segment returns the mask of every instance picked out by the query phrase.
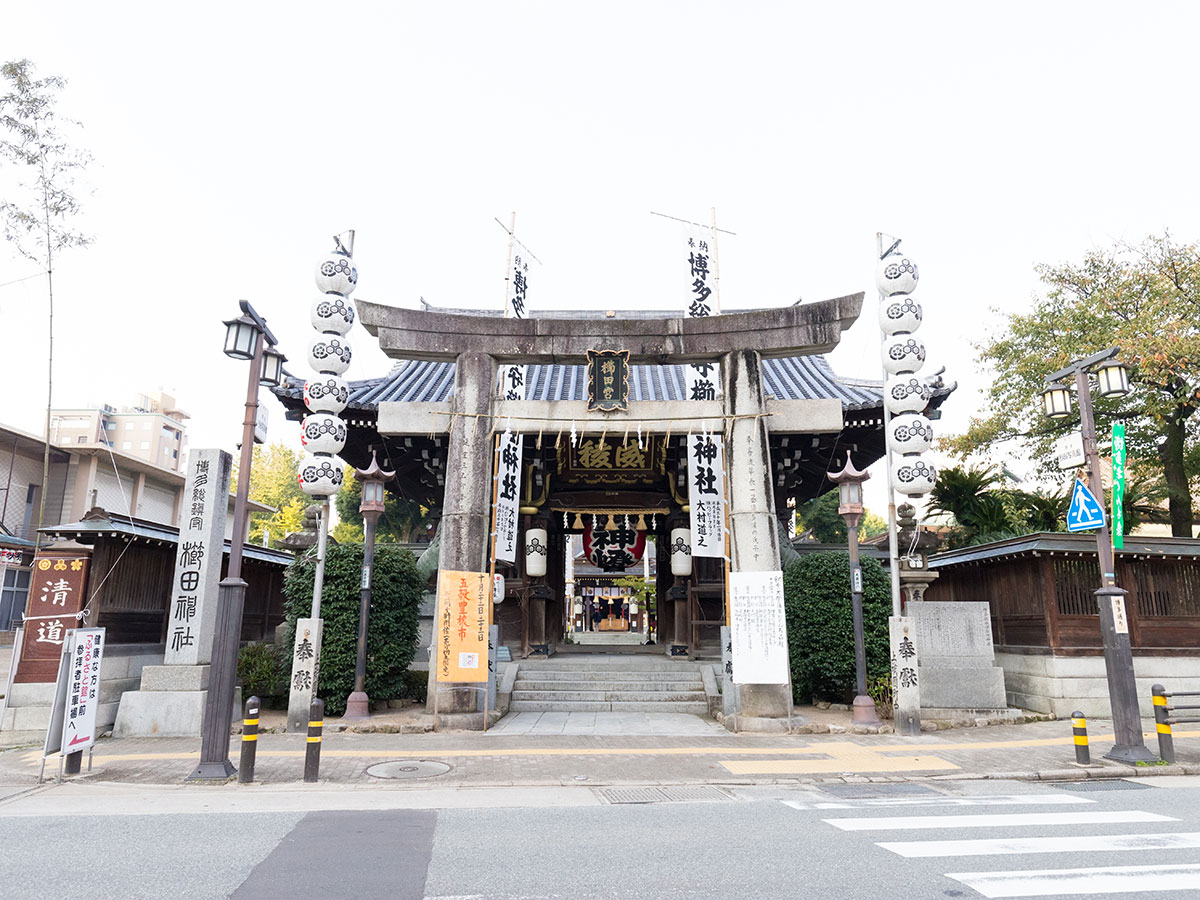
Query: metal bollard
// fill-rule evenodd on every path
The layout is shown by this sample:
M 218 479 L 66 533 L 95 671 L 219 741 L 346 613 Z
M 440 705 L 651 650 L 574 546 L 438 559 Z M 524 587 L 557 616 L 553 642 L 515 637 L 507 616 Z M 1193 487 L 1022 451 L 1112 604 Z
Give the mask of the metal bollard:
M 1077 710 L 1072 713 L 1072 721 L 1076 758 L 1076 762 L 1081 765 L 1090 765 L 1090 750 L 1087 733 L 1086 720 L 1082 711 Z
M 1159 756 L 1164 762 L 1171 763 L 1176 762 L 1170 719 L 1168 715 L 1168 693 L 1162 684 L 1154 684 L 1152 688 L 1154 715 L 1159 746 Z
M 260 703 L 259 697 L 252 696 L 245 702 L 241 749 L 238 772 L 238 784 L 253 784 L 258 734 Z
M 324 702 L 315 697 L 311 703 L 310 710 L 303 782 L 315 784 L 318 780 L 323 723 Z

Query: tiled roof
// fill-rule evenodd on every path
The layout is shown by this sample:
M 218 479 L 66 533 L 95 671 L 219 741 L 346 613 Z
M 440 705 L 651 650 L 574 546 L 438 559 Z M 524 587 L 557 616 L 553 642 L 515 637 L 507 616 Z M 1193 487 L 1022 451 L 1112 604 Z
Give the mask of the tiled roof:
M 839 399 L 846 411 L 882 406 L 881 381 L 843 378 L 835 374 L 823 355 L 763 360 L 764 392 L 779 399 Z M 445 401 L 453 392 L 455 367 L 453 362 L 408 361 L 397 364 L 386 376 L 350 382 L 350 408 L 373 409 L 381 402 Z M 529 365 L 527 373 L 527 399 L 548 401 L 585 399 L 586 381 L 585 367 L 581 365 Z M 684 366 L 632 365 L 630 381 L 630 400 L 684 400 Z M 300 399 L 303 383 L 294 378 L 275 392 L 289 398 Z

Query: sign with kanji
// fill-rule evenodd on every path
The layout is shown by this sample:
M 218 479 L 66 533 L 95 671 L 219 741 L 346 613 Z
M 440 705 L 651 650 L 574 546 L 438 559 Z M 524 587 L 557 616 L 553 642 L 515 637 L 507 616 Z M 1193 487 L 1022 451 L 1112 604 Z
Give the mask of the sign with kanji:
M 624 411 L 628 409 L 629 382 L 629 350 L 593 350 L 589 349 L 586 353 L 587 395 L 587 410 L 607 412 L 612 411 Z
M 221 576 L 232 457 L 228 452 L 217 449 L 194 449 L 189 452 L 188 471 L 185 483 L 179 535 L 169 601 L 164 665 L 189 665 L 208 664 L 211 660 L 219 584 Z
M 716 294 L 715 257 L 715 247 L 712 243 L 714 234 L 711 230 L 689 225 L 684 227 L 683 271 L 685 275 L 686 315 L 690 318 L 706 318 L 719 310 Z M 721 396 L 720 365 L 713 361 L 689 363 L 685 368 L 687 400 L 715 400 Z
M 491 579 L 487 573 L 441 570 L 438 579 L 435 664 L 437 681 L 460 683 L 488 681 L 488 634 Z
M 689 435 L 688 474 L 692 556 L 723 558 L 725 554 L 725 488 L 722 435 L 702 434 Z
M 287 731 L 300 734 L 306 731 L 312 700 L 317 695 L 320 667 L 320 649 L 323 645 L 323 618 L 298 618 L 296 622 L 293 652 L 290 674 Z
M 1067 531 L 1072 533 L 1101 527 L 1104 523 L 1104 511 L 1095 496 L 1082 480 L 1076 479 L 1066 519 Z
M 15 683 L 53 683 L 57 677 L 60 659 L 70 630 L 76 628 L 81 621 L 77 615 L 86 605 L 88 558 L 57 553 L 38 554 L 33 563 L 21 650 L 14 679 Z
M 526 296 L 528 287 L 529 269 L 528 259 L 519 252 L 513 256 L 511 270 L 507 273 L 506 288 L 505 316 L 522 319 L 527 317 Z M 499 366 L 499 398 L 510 400 L 525 400 L 527 395 L 526 388 L 527 366 L 518 364 Z
M 63 753 L 71 753 L 87 749 L 94 744 L 96 719 L 99 704 L 101 660 L 104 652 L 105 628 L 85 628 L 73 630 L 68 655 L 68 675 L 66 689 L 66 703 L 63 724 L 61 749 Z
M 1123 548 L 1124 519 L 1123 514 L 1123 499 L 1126 477 L 1126 441 L 1125 426 L 1122 421 L 1112 425 L 1112 542 L 1115 549 Z
M 515 563 L 519 537 L 519 504 L 523 459 L 523 443 L 521 435 L 506 431 L 500 436 L 498 463 L 495 477 L 497 481 L 493 526 L 495 530 L 495 559 Z
M 737 684 L 785 684 L 788 679 L 788 650 L 784 606 L 784 593 L 782 571 L 730 573 L 731 658 L 733 682 Z

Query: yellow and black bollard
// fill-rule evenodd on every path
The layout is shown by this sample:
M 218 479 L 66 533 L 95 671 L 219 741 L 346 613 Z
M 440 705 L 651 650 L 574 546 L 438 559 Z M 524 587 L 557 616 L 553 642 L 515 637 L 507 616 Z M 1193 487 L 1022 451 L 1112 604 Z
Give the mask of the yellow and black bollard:
M 1176 758 L 1174 750 L 1168 699 L 1170 695 L 1162 684 L 1154 684 L 1152 688 L 1154 715 L 1159 746 L 1159 756 L 1164 762 L 1174 763 Z
M 1076 762 L 1081 765 L 1090 765 L 1090 751 L 1087 733 L 1086 720 L 1082 711 L 1076 710 L 1072 714 L 1073 733 L 1076 757 Z
M 322 700 L 314 698 L 310 707 L 304 771 L 304 783 L 316 783 L 318 779 L 320 759 L 320 750 L 322 738 L 324 705 Z
M 241 750 L 238 772 L 238 782 L 242 784 L 249 784 L 253 782 L 257 747 L 260 705 L 259 697 L 252 696 L 245 702 Z

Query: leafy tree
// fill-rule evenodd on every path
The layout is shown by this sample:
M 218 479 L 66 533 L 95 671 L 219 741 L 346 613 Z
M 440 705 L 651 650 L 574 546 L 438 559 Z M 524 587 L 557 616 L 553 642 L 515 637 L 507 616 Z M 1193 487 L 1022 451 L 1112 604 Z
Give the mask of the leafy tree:
M 1018 442 L 1022 451 L 1039 464 L 1042 475 L 1056 474 L 1051 443 L 1069 428 L 1042 415 L 1040 397 L 1046 376 L 1071 362 L 1116 345 L 1121 359 L 1132 367 L 1132 391 L 1122 399 L 1094 398 L 1098 433 L 1101 437 L 1115 420 L 1125 421 L 1130 462 L 1154 460 L 1163 475 L 1173 535 L 1190 536 L 1193 523 L 1191 483 L 1197 476 L 1197 429 L 1194 414 L 1200 403 L 1200 248 L 1195 244 L 1177 244 L 1167 235 L 1148 239 L 1138 247 L 1124 246 L 1089 252 L 1080 264 L 1042 265 L 1037 270 L 1048 290 L 1028 314 L 1009 314 L 1005 331 L 979 345 L 980 359 L 992 368 L 992 380 L 981 416 L 972 420 L 966 433 L 943 442 L 947 449 L 964 456 L 1010 441 Z
M 1063 530 L 1070 499 L 1069 489 L 1050 493 L 1040 489 L 1030 492 L 1007 485 L 1003 474 L 992 467 L 947 467 L 940 470 L 938 480 L 930 494 L 930 513 L 952 515 L 956 526 L 947 543 L 952 547 L 965 546 L 1037 532 Z
M 249 498 L 276 508 L 275 513 L 251 513 L 250 519 L 249 542 L 261 543 L 265 531 L 269 531 L 272 539 L 282 539 L 289 533 L 302 530 L 304 509 L 312 502 L 299 486 L 297 475 L 300 453 L 280 442 L 268 446 L 254 445 L 250 478 Z M 235 484 L 237 476 L 235 471 L 233 478 Z
M 425 583 L 416 572 L 416 558 L 411 551 L 390 544 L 376 548 L 372 576 L 372 596 L 367 641 L 366 692 L 375 702 L 405 697 L 417 688 L 420 678 L 411 683 L 406 673 L 417 651 L 419 608 Z M 328 716 L 342 715 L 348 695 L 353 690 L 360 611 L 363 552 L 362 544 L 335 544 L 327 547 L 321 609 L 324 627 L 318 687 Z M 285 572 L 284 589 L 287 626 L 283 647 L 293 648 L 296 620 L 311 615 L 316 562 L 315 547 L 295 559 Z
M 47 327 L 49 340 L 47 366 L 46 443 L 44 448 L 42 483 L 49 484 L 49 448 L 50 418 L 53 399 L 53 277 L 56 255 L 67 248 L 87 246 L 92 240 L 67 224 L 81 210 L 75 192 L 75 177 L 92 160 L 89 153 L 73 147 L 63 135 L 61 127 L 79 125 L 56 114 L 57 95 L 66 87 L 66 80 L 53 76 L 35 80 L 33 63 L 27 59 L 6 62 L 0 68 L 0 77 L 6 82 L 7 92 L 0 97 L 0 123 L 7 137 L 0 133 L 0 161 L 17 168 L 16 186 L 6 186 L 4 198 L 0 200 L 0 219 L 5 237 L 21 255 L 40 267 L 46 274 L 48 308 Z M 48 491 L 43 491 L 38 513 L 39 541 Z
M 842 701 L 852 698 L 855 690 L 855 667 L 849 555 L 843 552 L 824 552 L 803 555 L 784 570 L 785 612 L 794 702 L 806 705 L 812 698 Z M 888 618 L 892 612 L 889 575 L 876 559 L 865 557 L 859 559 L 863 577 L 863 612 L 867 678 L 876 678 L 889 672 L 889 645 Z
M 845 519 L 837 512 L 839 504 L 838 492 L 835 488 L 814 499 L 797 505 L 798 531 L 810 531 L 814 539 L 820 543 L 843 544 L 848 540 Z M 860 539 L 876 536 L 887 530 L 887 522 L 879 516 L 866 510 L 860 519 L 858 533 Z
M 385 508 L 376 525 L 376 540 L 381 543 L 414 542 L 423 539 L 431 519 L 432 500 L 419 501 L 402 498 L 390 489 L 385 491 Z M 353 533 L 360 535 L 356 540 L 362 541 L 364 521 L 359 508 L 362 501 L 362 486 L 354 475 L 354 468 L 347 466 L 342 488 L 334 498 L 340 523 L 352 527 L 357 526 L 359 532 L 344 531 L 348 536 Z

